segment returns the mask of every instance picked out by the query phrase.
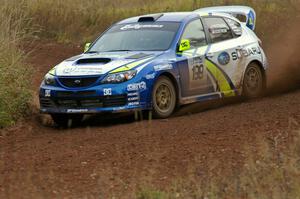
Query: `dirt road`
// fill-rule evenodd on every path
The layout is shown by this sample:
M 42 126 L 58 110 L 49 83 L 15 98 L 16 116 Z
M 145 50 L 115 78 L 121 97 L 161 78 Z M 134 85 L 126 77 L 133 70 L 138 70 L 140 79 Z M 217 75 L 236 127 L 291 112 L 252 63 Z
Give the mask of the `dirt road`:
M 222 171 L 226 174 L 243 164 L 246 149 L 257 154 L 257 141 L 261 139 L 269 139 L 285 133 L 290 126 L 291 121 L 300 122 L 300 91 L 296 90 L 291 92 L 279 95 L 274 95 L 253 101 L 233 103 L 228 105 L 203 111 L 201 105 L 196 105 L 197 109 L 202 111 L 192 114 L 187 114 L 191 108 L 187 106 L 181 111 L 181 115 L 165 120 L 134 122 L 133 117 L 112 118 L 104 119 L 100 117 L 87 120 L 81 126 L 66 130 L 56 129 L 49 123 L 43 126 L 39 115 L 35 113 L 31 117 L 14 127 L 0 131 L 0 198 L 51 198 L 55 197 L 90 198 L 106 198 L 113 196 L 117 198 L 131 198 L 138 187 L 150 185 L 154 185 L 158 188 L 168 186 L 181 177 L 192 175 L 201 175 L 211 170 L 211 166 Z M 37 46 L 29 61 L 36 69 L 33 86 L 36 92 L 43 76 L 48 70 L 63 59 L 80 52 L 82 48 L 45 43 Z M 195 104 L 192 109 L 195 110 Z

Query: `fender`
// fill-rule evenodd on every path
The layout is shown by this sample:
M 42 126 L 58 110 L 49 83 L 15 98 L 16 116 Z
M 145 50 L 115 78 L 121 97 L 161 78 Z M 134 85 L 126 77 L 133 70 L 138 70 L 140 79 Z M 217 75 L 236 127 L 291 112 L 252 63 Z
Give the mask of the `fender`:
M 245 73 L 248 67 L 251 63 L 257 63 L 260 67 L 263 73 L 264 82 L 266 83 L 266 69 L 264 67 L 262 62 L 256 59 L 252 60 L 250 60 L 244 70 L 242 74 L 240 84 L 238 85 L 243 85 L 244 77 L 245 77 Z M 240 93 L 241 95 L 243 87 L 244 86 L 240 86 L 240 88 L 238 88 L 238 90 Z
M 168 77 L 172 82 L 175 88 L 176 93 L 177 103 L 178 103 L 180 98 L 181 88 L 179 80 L 179 74 L 177 70 L 177 69 L 174 68 L 173 70 L 169 71 L 160 71 L 155 74 L 154 82 L 151 86 L 151 92 L 149 92 L 149 96 L 148 96 L 151 100 L 152 102 L 152 93 L 153 87 L 155 83 L 159 77 L 164 76 Z

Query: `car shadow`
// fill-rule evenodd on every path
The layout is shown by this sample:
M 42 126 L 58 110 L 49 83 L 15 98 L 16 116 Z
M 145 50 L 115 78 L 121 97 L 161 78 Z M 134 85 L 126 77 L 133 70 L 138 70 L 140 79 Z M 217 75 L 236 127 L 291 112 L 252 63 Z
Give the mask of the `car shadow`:
M 79 124 L 74 127 L 87 127 L 85 126 L 94 127 L 108 127 L 117 125 L 128 124 L 132 123 L 136 121 L 134 117 L 134 113 L 121 113 L 123 114 L 117 113 L 104 113 L 106 114 L 101 114 L 89 115 L 85 116 L 83 120 L 80 124 Z

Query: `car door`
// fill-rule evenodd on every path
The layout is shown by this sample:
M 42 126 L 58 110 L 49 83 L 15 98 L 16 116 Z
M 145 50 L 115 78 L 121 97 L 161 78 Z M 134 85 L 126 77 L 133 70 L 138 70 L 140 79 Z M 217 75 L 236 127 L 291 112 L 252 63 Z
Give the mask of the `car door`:
M 181 91 L 181 96 L 184 97 L 194 96 L 213 92 L 214 89 L 212 83 L 208 77 L 208 73 L 204 64 L 205 58 L 205 53 L 208 47 L 205 33 L 203 25 L 200 19 L 191 20 L 186 26 L 181 36 L 181 40 L 189 40 L 191 48 L 187 51 L 182 52 L 177 54 L 177 62 L 179 70 L 180 75 Z
M 234 96 L 237 89 L 239 85 L 242 72 L 244 70 L 245 60 L 241 55 L 240 57 L 240 52 L 246 44 L 242 37 L 242 30 L 241 25 L 237 22 L 230 19 L 214 16 L 211 16 L 203 18 L 209 37 L 210 43 L 209 51 L 208 49 L 206 56 L 207 60 L 206 64 L 210 66 L 208 69 L 214 77 L 218 86 L 219 91 L 226 96 Z

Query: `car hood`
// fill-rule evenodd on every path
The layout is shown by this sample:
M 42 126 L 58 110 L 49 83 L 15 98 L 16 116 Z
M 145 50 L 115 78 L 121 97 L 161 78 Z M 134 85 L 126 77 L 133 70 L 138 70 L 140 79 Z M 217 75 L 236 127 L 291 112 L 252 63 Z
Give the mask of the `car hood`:
M 70 58 L 64 61 L 55 67 L 55 72 L 56 76 L 83 76 L 100 75 L 105 74 L 112 71 L 121 71 L 125 66 L 128 70 L 136 67 L 140 65 L 146 64 L 153 60 L 153 58 L 157 57 L 164 52 L 160 52 L 154 51 L 156 52 L 111 52 L 103 53 L 83 54 Z

